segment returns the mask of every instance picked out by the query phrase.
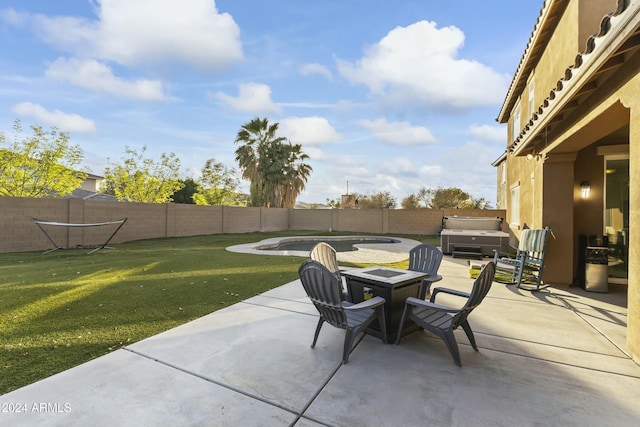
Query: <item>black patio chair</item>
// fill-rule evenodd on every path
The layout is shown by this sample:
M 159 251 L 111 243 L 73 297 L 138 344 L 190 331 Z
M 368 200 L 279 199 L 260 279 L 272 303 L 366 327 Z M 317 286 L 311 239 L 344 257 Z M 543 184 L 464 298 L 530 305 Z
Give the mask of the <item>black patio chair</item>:
M 306 260 L 300 267 L 298 273 L 303 286 L 308 296 L 318 311 L 320 315 L 311 347 L 315 347 L 322 326 L 325 321 L 335 327 L 346 330 L 343 352 L 343 363 L 346 364 L 356 336 L 366 328 L 371 322 L 377 318 L 380 324 L 384 342 L 386 343 L 386 327 L 384 313 L 385 299 L 377 296 L 357 304 L 353 304 L 342 300 L 342 288 L 339 277 L 316 260 Z
M 445 343 L 457 366 L 462 366 L 458 346 L 454 334 L 454 330 L 461 326 L 465 332 L 474 350 L 478 351 L 474 336 L 467 319 L 468 315 L 480 304 L 491 288 L 495 272 L 495 266 L 492 261 L 485 265 L 480 274 L 473 284 L 472 291 L 468 293 L 441 287 L 435 288 L 429 302 L 416 298 L 407 298 L 398 330 L 402 330 L 403 323 L 408 319 L 414 322 L 420 327 L 440 337 Z M 466 298 L 465 304 L 460 308 L 454 308 L 434 303 L 439 292 Z M 400 342 L 400 333 L 395 343 Z
M 433 283 L 441 280 L 442 276 L 438 275 L 438 270 L 440 266 L 443 256 L 442 252 L 435 246 L 427 243 L 423 243 L 411 249 L 409 253 L 409 263 L 408 270 L 417 271 L 427 273 L 429 276 L 423 280 L 423 284 L 419 296 L 420 299 L 425 299 L 426 295 L 428 294 Z

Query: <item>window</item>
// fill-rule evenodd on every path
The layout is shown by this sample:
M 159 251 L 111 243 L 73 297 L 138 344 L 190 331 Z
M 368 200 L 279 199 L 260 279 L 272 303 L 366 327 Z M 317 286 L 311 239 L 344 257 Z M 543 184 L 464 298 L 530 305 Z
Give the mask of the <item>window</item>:
M 521 112 L 520 103 L 519 100 L 514 110 L 513 119 L 512 140 L 515 141 L 519 135 L 521 130 Z
M 505 161 L 501 163 L 500 168 L 500 182 L 502 185 L 506 184 L 506 178 L 507 180 L 506 173 L 506 161 Z
M 529 108 L 528 112 L 530 117 L 534 116 L 533 115 L 535 106 L 534 101 L 535 94 L 534 91 L 534 82 L 533 77 L 532 75 L 528 83 L 529 87 L 528 100 L 528 108 Z
M 509 218 L 509 222 L 511 225 L 520 226 L 520 213 L 519 211 L 520 205 L 519 201 L 520 197 L 520 183 L 518 182 L 512 186 L 510 190 L 510 195 Z

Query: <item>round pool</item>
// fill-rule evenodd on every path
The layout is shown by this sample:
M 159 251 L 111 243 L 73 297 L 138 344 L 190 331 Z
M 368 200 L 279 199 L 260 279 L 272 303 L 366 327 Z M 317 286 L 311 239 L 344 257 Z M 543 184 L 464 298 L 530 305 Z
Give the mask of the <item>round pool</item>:
M 252 243 L 227 247 L 226 249 L 231 252 L 246 253 L 264 255 L 293 256 L 308 257 L 311 249 L 320 241 L 326 242 L 336 249 L 338 262 L 375 263 L 388 263 L 399 262 L 408 259 L 408 253 L 410 249 L 421 243 L 415 240 L 396 237 L 382 236 L 352 236 L 297 236 L 272 238 Z
M 338 252 L 346 252 L 359 250 L 358 245 L 365 244 L 381 244 L 400 243 L 396 239 L 381 237 L 350 237 L 345 238 L 317 237 L 296 237 L 283 239 L 275 243 L 254 246 L 257 250 L 272 251 L 304 251 L 309 252 L 320 242 L 324 242 L 330 245 Z

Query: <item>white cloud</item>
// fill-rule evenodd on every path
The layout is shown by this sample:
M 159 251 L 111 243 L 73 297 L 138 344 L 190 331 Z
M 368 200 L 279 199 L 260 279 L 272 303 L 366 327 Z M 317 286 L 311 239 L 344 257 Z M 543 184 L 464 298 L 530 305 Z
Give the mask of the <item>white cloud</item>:
M 339 113 L 347 113 L 367 105 L 365 104 L 356 102 L 348 100 L 340 100 L 333 105 L 333 111 Z
M 399 157 L 394 158 L 386 159 L 379 164 L 377 169 L 379 173 L 385 173 L 390 175 L 411 176 L 416 176 L 416 169 L 411 159 Z
M 203 70 L 219 70 L 243 58 L 239 27 L 228 13 L 219 13 L 213 0 L 192 0 L 186 1 L 164 0 L 94 0 L 96 20 L 68 16 L 49 17 L 41 14 L 31 16 L 32 25 L 45 42 L 71 52 L 76 56 L 98 58 L 113 61 L 123 65 L 145 65 L 178 61 Z M 20 22 L 19 18 L 12 16 L 13 22 Z
M 436 139 L 428 128 L 419 126 L 413 126 L 408 122 L 389 122 L 384 118 L 380 118 L 375 120 L 361 120 L 356 123 L 372 132 L 377 139 L 384 143 L 393 145 L 406 146 L 424 145 L 436 142 Z
M 25 13 L 19 12 L 12 8 L 7 8 L 9 9 L 4 9 L 0 10 L 0 19 L 5 22 L 14 26 L 22 26 L 29 20 L 29 15 Z
M 499 105 L 507 88 L 510 76 L 497 73 L 487 66 L 476 61 L 458 58 L 458 52 L 464 44 L 464 33 L 454 26 L 438 28 L 436 22 L 420 21 L 406 27 L 397 27 L 391 31 L 379 42 L 366 50 L 364 57 L 353 64 L 343 60 L 338 60 L 338 71 L 351 82 L 366 85 L 374 96 L 383 102 L 398 106 L 415 106 L 442 107 L 450 109 L 464 109 L 479 106 Z
M 319 74 L 323 76 L 328 80 L 331 81 L 333 80 L 333 76 L 329 69 L 323 65 L 315 63 L 305 64 L 300 67 L 299 71 L 301 75 L 306 76 L 314 74 Z
M 95 60 L 81 60 L 74 58 L 69 59 L 63 58 L 59 58 L 50 64 L 45 74 L 48 79 L 68 82 L 74 85 L 95 91 L 113 94 L 145 100 L 162 100 L 164 97 L 162 85 L 161 81 L 141 79 L 143 80 L 128 81 L 115 76 L 111 68 Z
M 71 114 L 65 113 L 59 110 L 49 111 L 40 105 L 28 102 L 22 102 L 15 105 L 12 110 L 16 114 L 23 116 L 33 117 L 37 120 L 50 126 L 54 126 L 62 131 L 71 132 L 91 133 L 98 131 L 94 121 L 83 117 L 77 114 Z
M 337 142 L 343 138 L 328 121 L 326 118 L 314 116 L 315 117 L 292 117 L 283 119 L 279 121 L 279 134 L 286 137 L 294 144 L 305 144 L 316 145 Z
M 440 164 L 447 165 L 447 173 L 443 177 L 448 177 L 455 176 L 455 186 L 460 188 L 476 197 L 480 196 L 490 199 L 494 199 L 496 192 L 496 169 L 491 164 L 496 157 L 496 151 L 493 145 L 476 141 L 469 141 L 463 145 L 447 151 L 443 155 L 439 160 Z M 443 182 L 440 185 L 448 187 L 452 186 Z
M 482 140 L 494 142 L 506 142 L 506 128 L 503 126 L 477 125 L 471 125 L 469 129 L 471 134 L 478 138 Z
M 283 107 L 303 108 L 308 109 L 331 109 L 335 107 L 335 104 L 322 103 L 304 102 L 282 102 L 277 104 Z
M 245 84 L 240 84 L 238 88 L 238 96 L 235 97 L 219 92 L 213 95 L 224 104 L 237 111 L 246 112 L 257 114 L 279 113 L 281 109 L 271 99 L 271 88 L 267 85 L 255 83 L 249 83 Z
M 443 169 L 440 165 L 424 165 L 420 167 L 419 171 L 419 175 L 423 177 L 432 177 L 440 175 L 442 173 Z
M 309 156 L 312 161 L 321 161 L 329 159 L 332 159 L 326 153 L 316 146 L 311 146 L 307 147 L 303 147 L 303 152 Z

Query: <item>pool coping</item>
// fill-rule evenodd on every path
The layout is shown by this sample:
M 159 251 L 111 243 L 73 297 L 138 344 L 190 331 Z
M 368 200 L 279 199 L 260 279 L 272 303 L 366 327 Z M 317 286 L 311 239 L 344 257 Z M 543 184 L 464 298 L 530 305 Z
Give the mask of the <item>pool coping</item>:
M 255 242 L 227 247 L 226 250 L 232 252 L 261 255 L 292 256 L 309 257 L 309 251 L 286 250 L 278 251 L 271 250 L 267 251 L 255 248 L 259 246 L 273 245 L 286 241 L 296 240 L 300 238 L 336 241 L 357 239 L 364 238 L 371 238 L 392 239 L 398 241 L 393 243 L 359 243 L 355 245 L 358 249 L 357 251 L 347 252 L 337 252 L 337 258 L 339 262 L 365 263 L 389 263 L 400 262 L 408 259 L 409 250 L 421 243 L 420 241 L 392 236 L 368 236 L 355 235 L 333 236 L 291 236 L 270 238 Z

